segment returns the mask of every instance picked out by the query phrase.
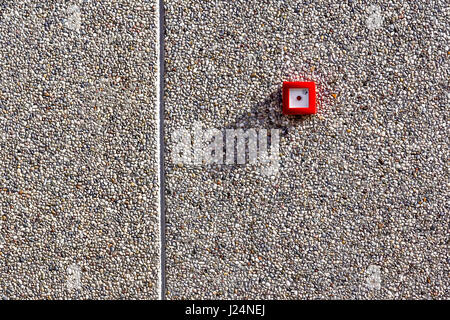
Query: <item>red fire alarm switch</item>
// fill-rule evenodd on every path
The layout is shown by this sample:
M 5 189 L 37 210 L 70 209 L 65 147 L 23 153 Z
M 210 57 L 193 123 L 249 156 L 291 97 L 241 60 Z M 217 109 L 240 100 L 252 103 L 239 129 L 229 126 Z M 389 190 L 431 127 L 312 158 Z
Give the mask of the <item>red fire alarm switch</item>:
M 283 82 L 282 96 L 283 102 L 283 114 L 290 115 L 300 115 L 317 114 L 316 101 L 315 82 Z

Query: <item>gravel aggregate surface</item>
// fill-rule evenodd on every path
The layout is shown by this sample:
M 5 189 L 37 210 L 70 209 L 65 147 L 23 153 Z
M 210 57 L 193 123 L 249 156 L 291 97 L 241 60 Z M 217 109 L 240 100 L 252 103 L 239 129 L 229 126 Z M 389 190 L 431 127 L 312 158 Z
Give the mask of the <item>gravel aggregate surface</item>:
M 166 299 L 351 299 L 450 299 L 448 129 L 450 35 L 448 3 L 444 0 L 418 1 L 385 1 L 165 0 L 164 146 L 158 146 L 157 62 L 157 0 L 4 1 L 0 4 L 0 299 L 155 299 L 159 298 L 161 259 L 165 262 Z M 171 157 L 181 142 L 175 138 L 180 129 L 193 130 L 196 126 L 203 129 L 269 130 L 272 143 L 279 132 L 279 167 L 267 168 L 259 164 L 176 164 Z M 319 114 L 312 116 L 282 116 L 281 83 L 288 80 L 316 81 Z M 164 147 L 166 255 L 160 258 L 158 150 Z
M 197 298 L 211 299 L 248 298 L 291 299 L 406 298 L 449 299 L 449 181 L 448 177 L 449 19 L 448 3 L 444 1 L 277 1 L 273 0 L 203 1 L 167 0 L 165 4 L 166 16 L 165 60 L 166 200 L 167 298 L 172 299 Z M 170 156 L 179 141 L 170 136 L 181 128 L 191 129 L 196 121 L 205 129 L 255 128 L 280 129 L 280 170 L 272 177 L 265 176 L 258 165 L 175 165 Z M 319 115 L 296 117 L 281 115 L 281 81 L 313 79 L 318 87 Z
M 158 199 L 158 175 L 156 157 L 156 67 L 158 62 L 156 52 L 156 1 L 0 1 L 0 295 L 2 299 L 57 299 L 66 298 L 113 299 L 158 299 L 159 240 Z

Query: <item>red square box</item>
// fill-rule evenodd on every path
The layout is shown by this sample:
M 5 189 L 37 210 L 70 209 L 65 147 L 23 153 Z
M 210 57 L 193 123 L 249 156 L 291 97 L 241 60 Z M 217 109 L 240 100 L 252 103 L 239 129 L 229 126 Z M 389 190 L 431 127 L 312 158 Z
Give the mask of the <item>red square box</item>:
M 283 82 L 282 96 L 283 102 L 283 114 L 290 115 L 300 115 L 317 114 L 316 101 L 315 82 Z

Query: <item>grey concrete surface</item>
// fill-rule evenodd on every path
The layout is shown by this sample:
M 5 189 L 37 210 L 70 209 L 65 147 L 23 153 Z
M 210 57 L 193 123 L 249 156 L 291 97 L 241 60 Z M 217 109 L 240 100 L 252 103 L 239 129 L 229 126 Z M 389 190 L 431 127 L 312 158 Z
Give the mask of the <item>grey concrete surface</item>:
M 160 257 L 157 110 L 157 1 L 78 1 L 66 2 L 24 0 L 0 2 L 0 299 L 158 299 L 161 261 L 165 262 L 166 298 L 235 299 L 314 299 L 383 298 L 449 299 L 449 205 L 448 152 L 449 48 L 448 5 L 443 1 L 379 1 L 165 0 L 165 163 L 165 256 Z M 280 136 L 279 167 L 271 170 L 258 164 L 176 164 L 170 157 L 181 141 L 174 138 L 181 128 L 192 130 L 197 124 L 204 129 L 276 129 Z M 294 117 L 281 115 L 281 82 L 287 80 L 315 80 L 320 113 L 313 116 Z
M 449 233 L 448 150 L 449 46 L 448 5 L 443 1 L 264 1 L 187 1 L 167 0 L 166 5 L 166 91 L 165 95 L 166 165 L 167 298 L 172 299 L 197 298 L 208 299 L 249 298 L 289 299 L 400 298 L 449 298 Z M 179 141 L 170 136 L 181 128 L 191 129 L 195 121 L 207 128 L 227 129 L 242 128 L 280 129 L 280 168 L 277 175 L 266 177 L 257 165 L 175 165 L 169 156 Z M 316 116 L 288 117 L 281 115 L 281 81 L 311 79 L 317 82 L 320 113 Z
M 0 1 L 0 11 L 0 297 L 7 299 L 121 299 L 158 299 L 159 248 L 158 191 L 155 88 L 157 59 L 156 50 L 157 1 L 47 1 Z

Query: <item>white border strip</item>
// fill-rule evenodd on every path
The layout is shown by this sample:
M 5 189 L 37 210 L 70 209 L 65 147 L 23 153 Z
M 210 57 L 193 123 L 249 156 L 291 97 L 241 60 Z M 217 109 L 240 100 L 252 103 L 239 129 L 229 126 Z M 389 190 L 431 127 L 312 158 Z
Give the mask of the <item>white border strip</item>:
M 162 131 L 161 122 L 161 75 L 162 73 L 161 66 L 163 62 L 161 62 L 161 42 L 160 44 L 161 36 L 161 22 L 160 11 L 161 1 L 157 0 L 155 20 L 156 26 L 156 48 L 157 64 L 156 87 L 156 123 L 157 121 L 156 129 L 156 142 L 157 146 L 156 151 L 156 158 L 158 178 L 157 177 L 159 191 L 158 192 L 158 197 L 157 212 L 159 224 L 159 252 L 158 285 L 159 299 L 164 300 L 164 281 L 163 277 L 164 259 L 163 255 L 164 251 L 163 234 L 163 228 L 162 221 L 163 217 L 162 213 L 163 207 L 162 201 L 163 193 L 163 189 L 161 175 L 162 166 L 161 165 L 161 147 L 162 149 L 161 140 L 161 129 Z

